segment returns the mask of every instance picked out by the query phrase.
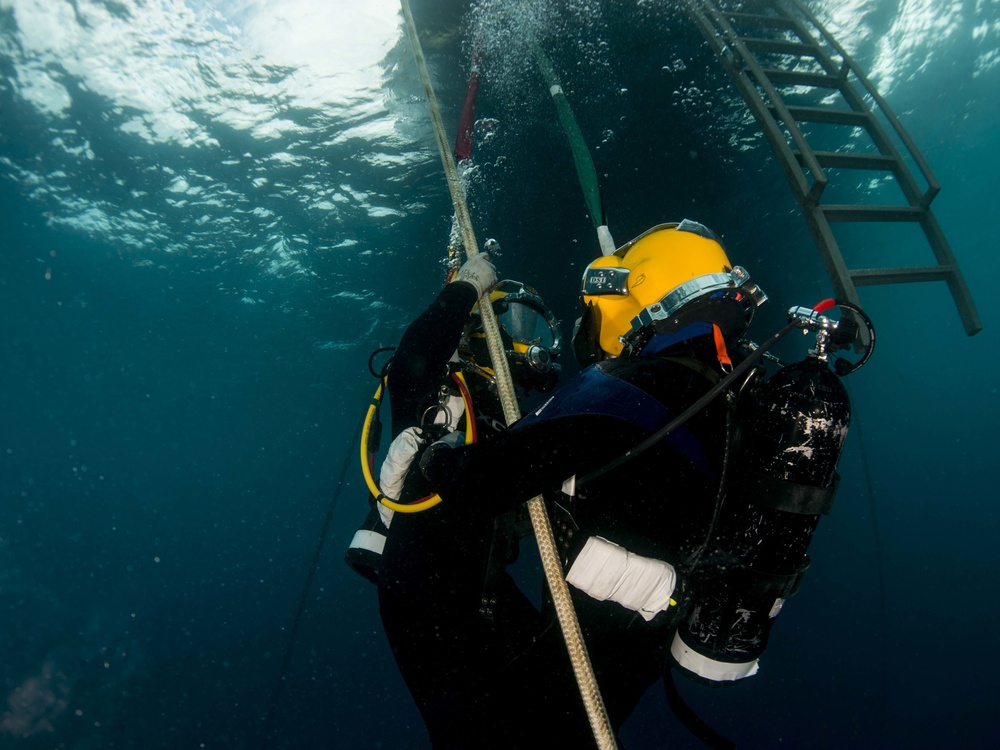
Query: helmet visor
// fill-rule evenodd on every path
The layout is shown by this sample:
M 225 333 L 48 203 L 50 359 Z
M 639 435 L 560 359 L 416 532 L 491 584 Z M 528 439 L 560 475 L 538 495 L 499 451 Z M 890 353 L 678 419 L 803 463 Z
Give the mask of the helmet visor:
M 536 291 L 530 287 L 516 282 L 504 281 L 496 286 L 493 293 L 504 292 L 497 318 L 499 324 L 515 343 L 515 348 L 524 348 L 528 345 L 534 344 L 550 350 L 558 346 L 558 330 L 539 297 Z

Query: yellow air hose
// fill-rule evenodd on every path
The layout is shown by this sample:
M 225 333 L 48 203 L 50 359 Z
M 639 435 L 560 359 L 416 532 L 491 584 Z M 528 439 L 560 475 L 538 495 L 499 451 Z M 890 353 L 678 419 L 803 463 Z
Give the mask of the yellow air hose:
M 567 584 L 563 575 L 554 538 L 542 497 L 538 495 L 527 503 L 541 560 L 585 707 L 598 748 L 605 750 L 617 747 L 606 708 L 599 690 Z M 427 100 L 440 156 L 444 167 L 457 221 L 461 230 L 467 258 L 473 258 L 479 251 L 458 173 L 446 137 L 438 103 L 432 86 L 408 0 L 401 0 L 407 35 L 410 41 Z M 495 314 L 486 294 L 481 298 L 479 307 L 506 421 L 511 424 L 521 417 Z
M 376 501 L 395 511 L 405 513 L 416 513 L 430 508 L 442 502 L 440 496 L 435 493 L 412 503 L 400 503 L 383 494 L 373 475 L 368 456 L 368 445 L 374 416 L 381 402 L 385 386 L 384 378 L 376 390 L 364 419 L 360 443 L 360 456 L 363 475 L 369 490 Z M 465 409 L 466 421 L 465 444 L 472 444 L 475 439 L 475 429 L 474 414 L 467 386 L 461 372 L 457 372 L 452 375 L 459 383 Z

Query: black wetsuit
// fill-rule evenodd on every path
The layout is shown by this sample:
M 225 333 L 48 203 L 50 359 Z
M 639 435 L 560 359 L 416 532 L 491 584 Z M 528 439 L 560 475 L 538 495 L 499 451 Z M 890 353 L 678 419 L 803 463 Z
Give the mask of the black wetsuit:
M 531 641 L 539 614 L 504 571 L 505 544 L 493 544 L 494 536 L 507 527 L 489 515 L 464 512 L 477 501 L 472 487 L 460 502 L 444 503 L 418 513 L 395 513 L 387 536 L 378 577 L 380 615 L 399 669 L 422 715 L 435 748 L 480 747 L 480 712 L 493 713 L 489 700 L 483 700 L 495 676 L 523 644 Z M 446 380 L 447 367 L 477 296 L 468 283 L 447 284 L 434 302 L 408 327 L 394 355 L 388 376 L 393 438 L 408 427 L 418 426 L 427 407 L 436 403 L 437 391 Z M 500 404 L 478 375 L 468 374 L 467 378 L 477 416 L 502 419 Z M 428 495 L 429 486 L 417 467 L 418 455 L 407 475 L 401 500 L 406 502 Z M 489 442 L 491 429 L 480 421 L 479 438 L 482 444 Z M 486 602 L 492 616 L 482 614 L 484 593 L 496 602 Z M 486 571 L 492 553 L 495 570 Z
M 609 360 L 589 368 L 564 386 L 547 403 L 486 445 L 436 452 L 427 472 L 447 507 L 462 506 L 466 514 L 487 517 L 542 493 L 557 498 L 564 479 L 585 477 L 640 443 L 704 394 L 713 385 L 712 370 L 719 371 L 711 334 L 683 340 L 654 356 Z M 570 520 L 580 528 L 572 540 L 561 539 L 570 562 L 589 536 L 601 536 L 637 554 L 672 563 L 683 580 L 685 565 L 706 540 L 718 493 L 727 441 L 729 409 L 721 396 L 663 441 L 625 463 L 577 487 Z M 672 635 L 685 604 L 679 587 L 674 596 L 681 601 L 649 622 L 613 601 L 598 601 L 570 587 L 600 691 L 615 729 L 621 727 L 642 696 L 665 672 Z M 491 747 L 543 747 L 524 726 L 545 721 L 570 748 L 594 745 L 564 649 L 541 640 L 533 651 L 502 669 L 491 696 L 497 719 L 488 729 Z

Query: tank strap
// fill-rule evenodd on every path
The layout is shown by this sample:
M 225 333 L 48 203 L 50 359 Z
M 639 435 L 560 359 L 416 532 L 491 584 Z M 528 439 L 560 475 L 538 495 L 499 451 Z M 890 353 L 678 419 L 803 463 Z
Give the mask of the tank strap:
M 840 481 L 840 475 L 836 472 L 829 487 L 818 487 L 775 478 L 754 472 L 745 472 L 739 479 L 741 488 L 756 505 L 781 511 L 803 515 L 824 515 L 829 513 Z
M 777 599 L 787 599 L 797 593 L 801 585 L 802 580 L 810 565 L 811 561 L 807 554 L 797 569 L 790 573 L 773 573 L 751 567 L 744 568 L 743 572 L 749 580 L 748 594 L 753 594 L 765 596 L 773 596 Z
M 580 530 L 580 526 L 574 514 L 575 497 L 561 490 L 551 497 L 546 496 L 547 506 L 560 559 L 564 571 L 568 569 L 573 542 Z

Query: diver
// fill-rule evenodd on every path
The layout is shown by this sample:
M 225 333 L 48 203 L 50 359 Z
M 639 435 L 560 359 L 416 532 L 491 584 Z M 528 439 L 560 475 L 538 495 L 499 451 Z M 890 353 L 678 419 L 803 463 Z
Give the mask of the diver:
M 544 493 L 589 657 L 613 727 L 618 731 L 649 688 L 673 669 L 708 684 L 732 684 L 755 673 L 773 618 L 796 589 L 807 564 L 805 551 L 819 515 L 828 511 L 836 485 L 835 471 L 849 418 L 846 395 L 837 377 L 850 367 L 829 371 L 827 354 L 852 344 L 858 332 L 853 315 L 843 315 L 840 327 L 816 310 L 801 308 L 767 346 L 792 329 L 817 330 L 817 346 L 805 363 L 786 366 L 764 383 L 761 360 L 766 348 L 742 344 L 758 305 L 767 299 L 743 268 L 732 265 L 719 238 L 702 224 L 688 220 L 654 227 L 587 267 L 582 277 L 582 314 L 573 337 L 574 352 L 584 369 L 541 406 L 486 445 L 461 446 L 442 440 L 425 452 L 420 468 L 446 506 L 464 505 L 467 513 L 491 517 Z M 548 644 L 540 643 L 530 658 L 515 658 L 495 679 L 491 697 L 497 716 L 563 724 L 563 740 L 571 746 L 586 746 L 590 733 L 570 671 L 553 664 Z M 487 729 L 495 747 L 529 747 L 522 722 L 499 719 Z M 789 474 L 779 467 L 791 442 L 794 456 L 807 457 Z M 768 399 L 787 399 L 789 390 L 801 401 L 772 410 Z M 810 432 L 781 421 L 787 414 L 808 424 Z M 789 387 L 810 378 L 824 387 Z
M 423 313 L 407 329 L 389 363 L 385 377 L 391 410 L 391 441 L 371 498 L 379 501 L 354 538 L 346 558 L 349 565 L 378 585 L 380 615 L 397 665 L 421 713 L 435 749 L 464 747 L 478 724 L 478 712 L 492 713 L 492 706 L 480 700 L 486 689 L 479 684 L 503 668 L 513 652 L 532 642 L 540 614 L 505 570 L 517 556 L 519 538 L 530 531 L 530 525 L 516 510 L 490 517 L 465 512 L 466 504 L 438 505 L 417 465 L 424 448 L 448 434 L 477 445 L 487 445 L 506 427 L 478 307 L 485 301 L 492 305 L 518 396 L 551 391 L 558 382 L 561 339 L 557 321 L 535 290 L 517 281 L 496 281 L 495 269 L 484 252 L 469 259 Z

